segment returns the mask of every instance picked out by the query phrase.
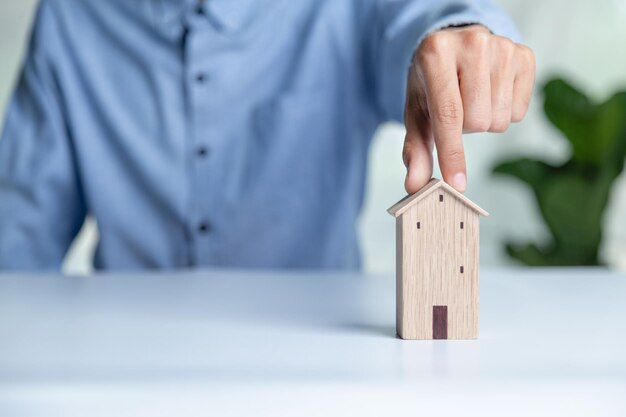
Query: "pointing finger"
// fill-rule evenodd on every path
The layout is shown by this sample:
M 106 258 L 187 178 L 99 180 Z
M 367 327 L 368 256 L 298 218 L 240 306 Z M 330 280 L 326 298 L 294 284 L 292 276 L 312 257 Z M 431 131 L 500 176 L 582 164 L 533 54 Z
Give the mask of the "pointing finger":
M 463 118 L 463 106 L 459 86 L 456 63 L 450 60 L 443 51 L 448 49 L 447 41 L 445 36 L 433 37 L 429 43 L 423 45 L 425 49 L 419 58 L 424 61 L 420 67 L 423 68 L 429 118 L 433 133 L 440 167 L 444 181 L 451 185 L 460 192 L 466 191 L 466 167 L 462 140 Z

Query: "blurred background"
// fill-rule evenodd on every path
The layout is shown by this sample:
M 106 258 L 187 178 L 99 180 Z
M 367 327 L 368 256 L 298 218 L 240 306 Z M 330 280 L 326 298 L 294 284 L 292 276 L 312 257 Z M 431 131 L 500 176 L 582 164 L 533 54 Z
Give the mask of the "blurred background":
M 501 135 L 477 134 L 465 138 L 469 183 L 468 196 L 492 214 L 481 222 L 481 263 L 486 266 L 516 264 L 504 251 L 505 241 L 542 242 L 549 238 L 530 188 L 516 180 L 491 174 L 492 167 L 503 160 L 522 157 L 534 157 L 558 164 L 570 155 L 569 145 L 560 132 L 547 121 L 542 110 L 541 85 L 554 76 L 564 77 L 597 101 L 604 101 L 616 91 L 626 89 L 626 2 L 622 0 L 556 0 L 530 3 L 517 0 L 495 0 L 512 15 L 526 43 L 535 51 L 537 62 L 537 85 L 534 100 L 525 121 Z M 403 184 L 405 171 L 401 159 L 404 131 L 401 125 L 389 124 L 379 128 L 371 150 L 366 201 L 359 225 L 365 272 L 389 274 L 395 270 L 395 230 L 393 218 L 386 213 L 387 208 L 405 195 Z M 0 112 L 2 119 L 16 79 L 37 0 L 0 1 Z M 605 217 L 601 257 L 613 267 L 626 270 L 626 175 L 621 175 L 615 184 Z M 67 257 L 64 266 L 65 273 L 89 273 L 92 253 L 97 234 L 95 222 L 88 220 Z M 439 176 L 437 166 L 434 176 Z

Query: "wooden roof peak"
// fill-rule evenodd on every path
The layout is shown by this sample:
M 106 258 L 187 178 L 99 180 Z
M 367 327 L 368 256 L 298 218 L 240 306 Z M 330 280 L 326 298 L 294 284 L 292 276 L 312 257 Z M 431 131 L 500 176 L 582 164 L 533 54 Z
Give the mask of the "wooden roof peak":
M 392 216 L 397 217 L 401 215 L 411 207 L 418 203 L 428 195 L 436 190 L 442 188 L 446 191 L 451 194 L 462 202 L 468 207 L 480 215 L 487 216 L 490 214 L 486 211 L 449 185 L 440 179 L 432 178 L 424 187 L 414 194 L 408 195 L 399 201 L 387 210 Z

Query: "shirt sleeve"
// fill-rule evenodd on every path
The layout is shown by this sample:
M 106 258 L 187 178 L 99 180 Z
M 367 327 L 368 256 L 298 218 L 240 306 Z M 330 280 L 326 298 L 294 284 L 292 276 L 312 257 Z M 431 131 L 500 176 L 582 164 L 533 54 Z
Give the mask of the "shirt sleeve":
M 370 65 L 368 72 L 371 76 L 370 83 L 373 87 L 375 105 L 380 116 L 383 121 L 391 120 L 402 121 L 406 88 L 407 74 L 414 52 L 425 37 L 434 31 L 451 26 L 469 24 L 481 24 L 496 34 L 519 41 L 519 35 L 512 21 L 504 11 L 494 5 L 488 0 L 377 0 L 373 13 L 365 30 L 366 48 L 366 55 Z
M 60 85 L 51 56 L 59 44 L 53 15 L 48 2 L 43 1 L 37 12 L 28 50 L 15 91 L 9 105 L 2 134 L 0 138 L 0 269 L 59 269 L 64 255 L 81 226 L 86 212 L 79 184 L 75 158 L 72 152 L 72 136 L 66 122 Z

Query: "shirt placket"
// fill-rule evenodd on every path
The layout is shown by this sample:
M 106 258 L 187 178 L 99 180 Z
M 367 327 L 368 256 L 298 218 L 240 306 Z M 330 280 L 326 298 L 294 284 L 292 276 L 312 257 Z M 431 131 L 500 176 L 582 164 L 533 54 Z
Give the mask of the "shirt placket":
M 216 215 L 212 180 L 216 162 L 213 157 L 214 142 L 217 135 L 214 108 L 215 104 L 214 93 L 215 86 L 214 79 L 215 73 L 210 66 L 213 49 L 212 43 L 215 37 L 211 35 L 211 31 L 203 5 L 199 4 L 187 16 L 187 34 L 185 44 L 185 79 L 188 101 L 190 132 L 188 136 L 188 152 L 190 183 L 190 199 L 191 203 L 188 229 L 192 242 L 192 246 L 190 263 L 195 266 L 204 266 L 217 263 L 216 236 L 218 221 Z

